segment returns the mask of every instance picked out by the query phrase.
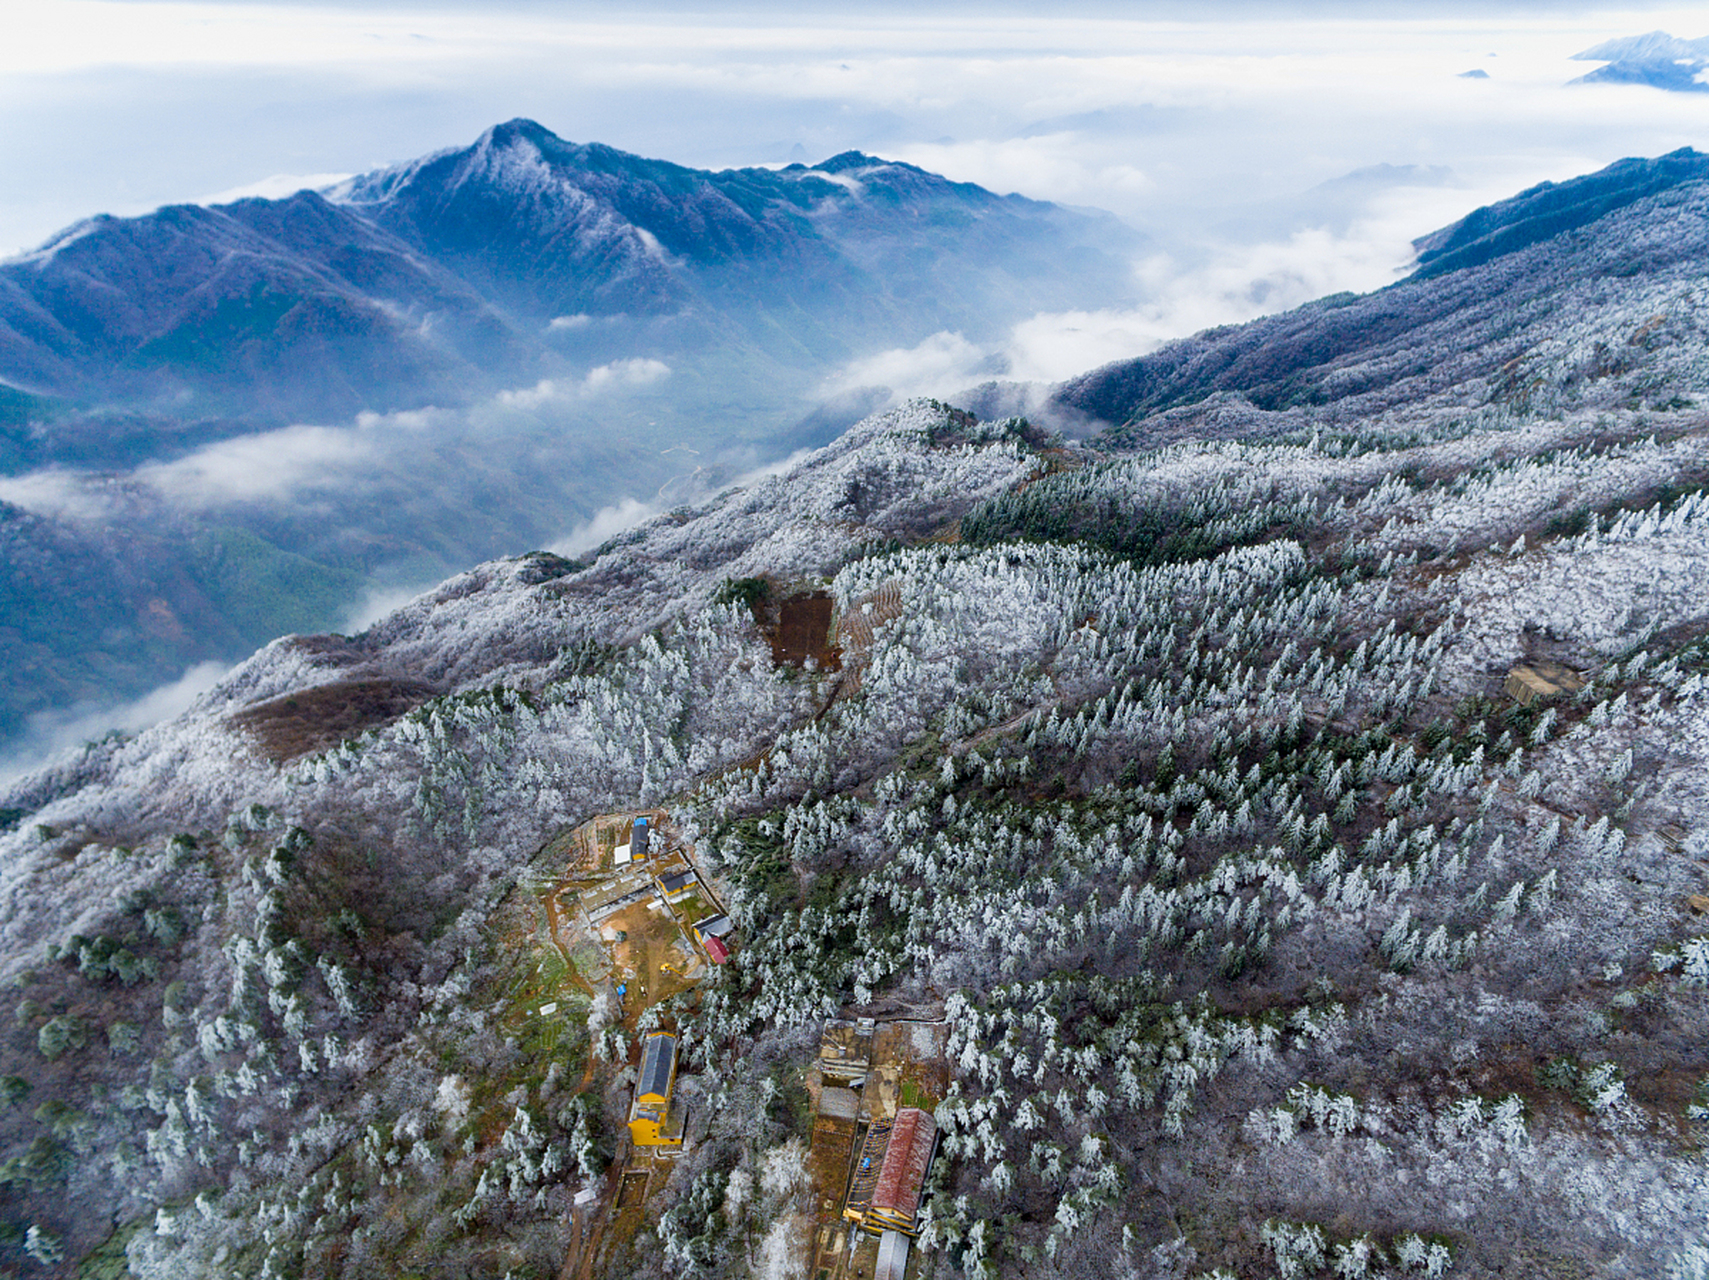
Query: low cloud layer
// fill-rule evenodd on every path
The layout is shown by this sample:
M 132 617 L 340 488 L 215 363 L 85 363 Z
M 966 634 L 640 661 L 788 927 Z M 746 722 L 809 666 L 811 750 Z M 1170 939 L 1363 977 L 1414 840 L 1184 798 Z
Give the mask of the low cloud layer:
M 7 784 L 57 758 L 113 731 L 134 734 L 179 714 L 232 670 L 230 664 L 208 661 L 191 666 L 182 676 L 134 700 L 111 703 L 88 702 L 32 715 L 23 733 L 8 743 L 0 758 L 0 785 Z
M 659 359 L 635 358 L 598 366 L 579 379 L 543 379 L 535 387 L 501 392 L 497 402 L 508 407 L 533 410 L 549 404 L 574 401 L 609 390 L 653 385 L 670 375 L 670 367 Z M 560 321 L 554 320 L 551 327 L 557 328 Z
M 944 332 L 933 334 L 914 347 L 889 349 L 851 363 L 826 382 L 826 398 L 866 387 L 887 386 L 898 398 L 939 393 L 947 386 L 963 386 L 973 371 L 989 360 L 992 349 L 970 343 L 960 332 Z
M 319 191 L 344 181 L 355 175 L 336 173 L 276 174 L 202 197 L 195 202 L 204 205 L 222 205 L 245 199 L 256 198 L 275 200 L 285 198 L 303 190 Z
M 124 474 L 86 472 L 60 467 L 0 478 L 0 500 L 40 515 L 82 523 L 122 519 L 163 505 L 180 512 L 216 513 L 222 509 L 313 502 L 317 493 L 336 500 L 405 482 L 447 444 L 481 440 L 491 460 L 536 448 L 518 441 L 519 432 L 559 432 L 584 414 L 668 378 L 670 367 L 657 359 L 635 358 L 599 365 L 581 376 L 543 380 L 532 387 L 503 391 L 487 403 L 456 410 L 432 408 L 384 413 L 366 412 L 344 425 L 300 424 L 206 444 L 177 459 L 146 464 Z M 566 434 L 563 447 L 574 448 Z
M 1605 41 L 1656 29 L 1699 34 L 1700 13 L 1657 5 L 1389 6 L 1380 19 L 1352 4 L 1198 6 L 1170 11 L 1102 3 L 1048 14 L 947 3 L 821 15 L 765 4 L 734 14 L 641 11 L 604 3 L 560 9 L 533 3 L 195 5 L 154 0 L 68 0 L 19 12 L 0 55 L 0 164 L 12 180 L 0 205 L 0 253 L 25 248 L 98 209 L 128 214 L 207 192 L 261 191 L 395 162 L 468 140 L 499 120 L 527 114 L 567 135 L 707 168 L 821 159 L 851 147 L 903 159 L 994 189 L 1111 209 L 1169 240 L 1194 238 L 1222 209 L 1291 195 L 1363 165 L 1446 165 L 1476 185 L 1567 176 L 1629 154 L 1655 154 L 1704 139 L 1699 101 L 1636 84 L 1568 85 L 1585 70 L 1572 56 Z
M 664 511 L 663 503 L 646 502 L 633 498 L 625 498 L 621 502 L 602 508 L 586 521 L 579 523 L 548 549 L 571 558 L 579 556 L 598 547 L 613 537 Z
M 202 509 L 224 505 L 285 499 L 301 488 L 333 475 L 358 475 L 371 465 L 385 438 L 416 423 L 425 425 L 434 414 L 367 416 L 354 427 L 295 425 L 261 434 L 239 437 L 205 446 L 183 458 L 145 466 L 136 472 L 137 481 L 170 497 L 176 505 Z
M 857 387 L 888 386 L 898 399 L 913 395 L 948 396 L 993 376 L 1020 382 L 1056 383 L 1111 362 L 1147 354 L 1167 342 L 1219 325 L 1240 323 L 1334 293 L 1377 290 L 1405 276 L 1413 260 L 1412 239 L 1458 218 L 1467 208 L 1512 194 L 1502 188 L 1477 189 L 1435 169 L 1416 174 L 1358 175 L 1329 186 L 1346 188 L 1329 196 L 1296 201 L 1290 216 L 1301 224 L 1281 238 L 1250 243 L 1206 236 L 1190 256 L 1156 253 L 1133 264 L 1143 302 L 1131 308 L 1037 314 L 1014 326 L 1002 341 L 975 345 L 959 333 L 939 332 L 914 347 L 889 350 L 848 364 L 825 383 L 828 395 Z

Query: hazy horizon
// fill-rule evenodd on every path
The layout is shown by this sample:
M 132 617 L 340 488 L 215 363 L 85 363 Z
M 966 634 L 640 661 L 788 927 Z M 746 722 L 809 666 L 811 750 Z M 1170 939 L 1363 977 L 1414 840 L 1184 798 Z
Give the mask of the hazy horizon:
M 0 204 L 0 257 L 26 251 L 85 216 L 290 191 L 468 143 L 496 122 L 527 115 L 561 135 L 706 169 L 780 164 L 860 149 L 1000 191 L 1111 211 L 1151 237 L 1155 248 L 1133 264 L 1149 303 L 1135 312 L 1049 317 L 1016 332 L 1003 355 L 1014 378 L 1054 380 L 1206 326 L 1284 309 L 1325 293 L 1381 287 L 1406 267 L 1412 239 L 1527 186 L 1592 171 L 1620 158 L 1709 145 L 1709 94 L 1671 93 L 1641 85 L 1568 85 L 1596 66 L 1571 57 L 1607 39 L 1658 30 L 1693 37 L 1698 11 L 1665 7 L 1517 4 L 1469 16 L 1459 6 L 1410 4 L 1371 20 L 1345 4 L 1215 4 L 1190 21 L 1183 6 L 1148 6 L 1143 19 L 1097 3 L 1049 17 L 950 3 L 804 18 L 767 3 L 709 13 L 702 6 L 657 4 L 641 15 L 596 4 L 571 17 L 527 0 L 477 10 L 461 3 L 198 4 L 157 0 L 72 0 L 20 14 L 0 59 L 0 162 L 13 180 Z M 927 349 L 874 357 L 913 389 L 953 381 L 989 357 L 940 340 Z

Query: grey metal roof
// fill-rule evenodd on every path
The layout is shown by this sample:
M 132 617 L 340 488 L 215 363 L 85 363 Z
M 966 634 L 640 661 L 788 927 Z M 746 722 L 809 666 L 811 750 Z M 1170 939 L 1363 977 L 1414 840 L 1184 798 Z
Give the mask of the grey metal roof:
M 668 1096 L 677 1038 L 666 1032 L 649 1037 L 644 1052 L 642 1066 L 636 1089 L 637 1098 L 648 1094 Z
M 903 1280 L 906 1270 L 910 1242 L 907 1236 L 898 1231 L 886 1230 L 881 1235 L 874 1280 Z
M 704 936 L 722 937 L 731 932 L 733 927 L 727 915 L 721 914 L 704 919 L 695 924 L 694 928 Z
M 666 877 L 660 881 L 666 892 L 673 892 L 694 880 L 695 876 L 692 871 L 685 870 Z

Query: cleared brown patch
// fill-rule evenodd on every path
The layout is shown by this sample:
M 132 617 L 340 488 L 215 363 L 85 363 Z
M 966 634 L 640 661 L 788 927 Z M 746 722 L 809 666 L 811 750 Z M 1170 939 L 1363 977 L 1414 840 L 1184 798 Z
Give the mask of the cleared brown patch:
M 1697 1101 L 1703 1077 L 1701 1070 L 1684 1067 L 1668 1067 L 1658 1069 L 1636 1070 L 1625 1072 L 1626 1091 L 1633 1101 L 1658 1119 L 1683 1120 L 1689 1107 Z
M 151 637 L 177 643 L 185 638 L 185 630 L 168 602 L 161 598 L 152 598 L 144 605 L 138 616 L 139 625 Z
M 278 763 L 327 748 L 368 729 L 390 723 L 438 693 L 430 686 L 419 682 L 381 679 L 336 682 L 293 693 L 251 707 L 232 716 L 229 722 L 251 733 L 264 755 Z
M 622 1177 L 617 1200 L 617 1208 L 621 1210 L 640 1206 L 645 1199 L 650 1173 L 645 1169 L 625 1172 Z
M 857 1122 L 843 1118 L 816 1115 L 811 1133 L 809 1157 L 809 1171 L 815 1191 L 820 1227 L 835 1226 L 841 1219 L 841 1204 L 847 1188 L 857 1133 Z
M 831 631 L 834 608 L 830 595 L 822 590 L 785 598 L 775 603 L 755 603 L 755 617 L 771 646 L 774 663 L 801 666 L 810 657 L 821 670 L 837 671 L 841 669 L 841 651 L 833 641 Z
M 695 953 L 676 920 L 661 910 L 655 910 L 656 899 L 650 896 L 607 917 L 601 924 L 602 933 L 614 935 L 607 944 L 614 969 L 614 979 L 629 987 L 623 1003 L 625 1025 L 633 1028 L 646 1008 L 697 986 L 699 976 Z

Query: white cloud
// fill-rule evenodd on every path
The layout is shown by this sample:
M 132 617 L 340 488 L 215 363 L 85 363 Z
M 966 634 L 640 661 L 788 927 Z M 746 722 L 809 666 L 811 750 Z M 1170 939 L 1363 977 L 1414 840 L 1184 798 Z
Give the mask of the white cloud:
M 1184 271 L 1164 257 L 1141 264 L 1141 276 L 1149 276 L 1151 299 L 1135 309 L 1036 315 L 1014 327 L 1004 348 L 1009 377 L 1021 381 L 1058 381 L 1110 362 L 1146 354 L 1174 338 L 1186 336 L 1217 325 L 1237 323 L 1285 310 L 1341 290 L 1366 291 L 1394 282 L 1411 261 L 1410 243 L 1362 226 L 1346 236 L 1318 228 L 1297 232 L 1284 241 L 1225 248 L 1203 266 Z
M 347 498 L 363 485 L 397 485 L 399 474 L 419 467 L 422 436 L 431 435 L 438 445 L 479 438 L 483 452 L 494 457 L 510 446 L 503 443 L 516 411 L 540 412 L 652 386 L 671 374 L 669 366 L 655 358 L 632 358 L 597 366 L 580 378 L 544 379 L 533 387 L 502 392 L 490 401 L 466 410 L 427 409 L 358 414 L 351 425 L 300 424 L 210 443 L 176 459 L 145 464 L 130 472 L 113 474 L 54 468 L 0 478 L 0 500 L 39 514 L 82 522 L 96 522 L 139 513 L 161 500 L 180 510 L 208 511 L 243 505 L 302 501 L 318 491 Z
M 132 212 L 197 191 L 233 191 L 261 172 L 322 174 L 361 170 L 467 140 L 497 120 L 524 113 L 574 135 L 693 165 L 778 163 L 800 145 L 813 160 L 852 147 L 900 158 L 1003 190 L 1113 209 L 1149 227 L 1191 235 L 1217 207 L 1289 192 L 1369 163 L 1434 163 L 1506 185 L 1539 166 L 1557 178 L 1630 154 L 1654 154 L 1702 139 L 1701 103 L 1690 96 L 1619 85 L 1564 87 L 1585 68 L 1569 56 L 1602 40 L 1657 28 L 1695 34 L 1701 13 L 1658 5 L 1589 9 L 1518 4 L 1457 12 L 1419 5 L 1349 21 L 1346 9 L 1220 5 L 1193 22 L 1104 4 L 1101 12 L 993 13 L 939 3 L 871 12 L 650 13 L 595 4 L 564 11 L 538 5 L 450 3 L 214 5 L 147 0 L 67 0 L 19 8 L 0 48 L 0 166 L 14 179 L 0 205 L 0 246 L 31 244 L 98 208 Z M 1457 78 L 1473 66 L 1491 72 L 1487 82 Z
M 650 385 L 668 376 L 671 371 L 668 365 L 656 359 L 642 358 L 621 361 L 599 366 L 589 372 L 585 380 L 587 390 L 595 391 L 613 387 Z
M 208 660 L 188 668 L 182 676 L 134 700 L 117 703 L 87 702 L 32 715 L 21 733 L 0 757 L 0 785 L 42 767 L 60 754 L 116 730 L 133 734 L 180 714 L 231 670 L 231 665 Z
M 307 485 L 361 471 L 375 459 L 379 442 L 372 427 L 383 420 L 377 415 L 363 415 L 371 429 L 305 425 L 296 425 L 257 435 L 239 437 L 210 444 L 182 458 L 141 467 L 134 473 L 139 480 L 178 503 L 204 509 L 224 505 L 284 498 Z
M 585 328 L 591 323 L 591 317 L 583 312 L 571 315 L 554 317 L 548 325 L 548 332 L 554 332 L 573 331 Z
M 0 476 L 0 500 L 38 515 L 81 522 L 89 522 L 106 518 L 115 508 L 114 496 L 102 477 L 93 477 L 75 471 L 53 468 L 12 476 Z
M 1343 231 L 1320 225 L 1302 227 L 1280 238 L 1249 243 L 1205 238 L 1190 258 L 1159 252 L 1133 265 L 1146 301 L 1135 307 L 1038 313 L 1014 326 L 1003 340 L 979 346 L 954 333 L 939 332 L 914 348 L 892 349 L 845 366 L 827 383 L 827 395 L 863 386 L 889 386 L 900 398 L 911 395 L 949 396 L 993 377 L 1022 382 L 1057 382 L 1117 360 L 1145 355 L 1172 339 L 1282 311 L 1331 293 L 1369 291 L 1391 284 L 1410 268 L 1413 239 L 1425 229 L 1448 224 L 1468 206 L 1501 198 L 1508 190 L 1448 185 L 1426 172 L 1423 185 L 1408 185 L 1404 180 L 1362 196 L 1364 206 L 1334 210 L 1348 224 Z M 1307 214 L 1323 210 L 1308 204 Z
M 784 458 L 755 467 L 740 474 L 732 482 L 730 487 L 746 488 L 764 479 L 788 473 L 817 450 L 810 448 L 803 448 L 792 453 Z
M 989 351 L 970 342 L 959 332 L 939 331 L 912 348 L 893 348 L 850 363 L 829 379 L 825 388 L 826 398 L 859 388 L 887 387 L 899 398 L 943 392 L 946 388 L 963 386 L 979 365 L 989 357 Z
M 661 514 L 673 505 L 672 492 L 678 482 L 685 482 L 692 492 L 699 468 L 666 483 L 652 499 L 646 501 L 627 497 L 618 503 L 602 508 L 548 547 L 554 553 L 571 557 L 578 557 L 598 547 L 613 537 Z M 723 488 L 746 488 L 766 478 L 788 472 L 815 450 L 801 448 L 787 457 L 754 467 L 735 476 Z M 691 500 L 698 501 L 707 496 L 703 490 L 691 495 Z M 693 455 L 697 451 L 677 446 L 663 452 L 668 454 L 678 447 Z
M 500 392 L 496 401 L 506 407 L 524 410 L 534 410 L 553 403 L 573 401 L 599 392 L 627 387 L 641 387 L 655 383 L 671 374 L 669 366 L 661 361 L 649 358 L 635 358 L 597 366 L 581 379 L 543 379 L 533 387 Z
M 347 636 L 359 634 L 437 585 L 438 579 L 411 586 L 386 586 L 375 584 L 369 585 L 362 596 L 347 611 L 339 625 L 339 631 Z
M 347 173 L 314 173 L 310 174 L 277 174 L 198 198 L 194 203 L 205 205 L 227 204 L 247 198 L 282 199 L 305 189 L 318 191 L 346 180 L 354 175 Z
M 574 557 L 596 548 L 613 537 L 661 513 L 662 506 L 625 497 L 620 503 L 602 508 L 586 521 L 578 525 L 547 549 L 558 554 Z

